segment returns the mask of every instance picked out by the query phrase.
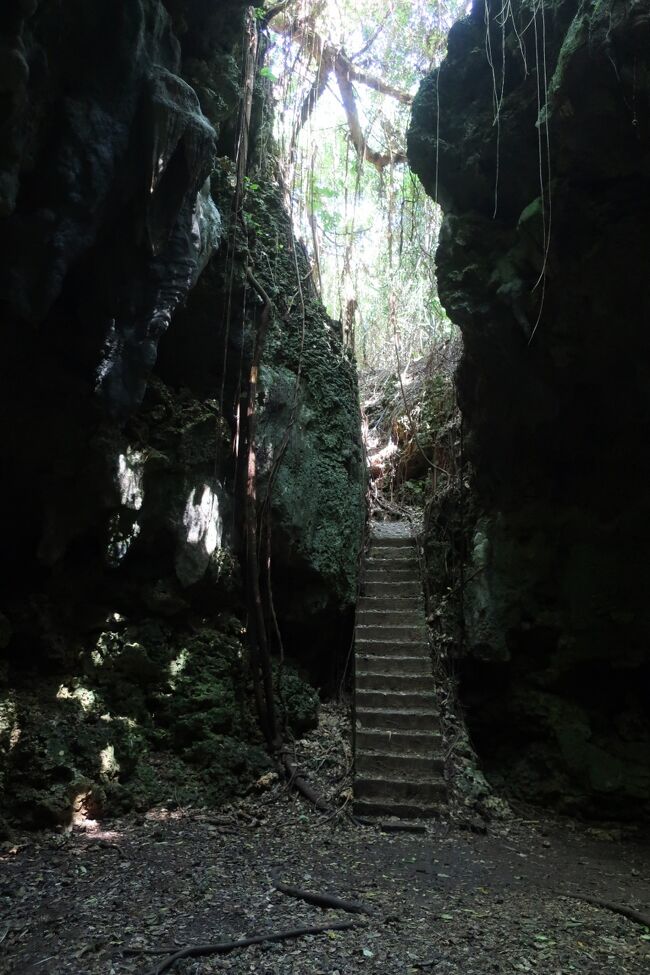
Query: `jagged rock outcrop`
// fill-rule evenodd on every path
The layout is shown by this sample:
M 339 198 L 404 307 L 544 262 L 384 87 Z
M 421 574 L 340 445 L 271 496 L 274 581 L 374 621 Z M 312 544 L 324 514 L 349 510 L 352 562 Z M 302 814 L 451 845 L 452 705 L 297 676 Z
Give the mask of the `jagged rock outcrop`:
M 604 815 L 647 812 L 650 804 L 650 652 L 647 483 L 650 472 L 649 294 L 645 281 L 650 252 L 647 229 L 650 207 L 650 7 L 646 1 L 626 4 L 570 0 L 502 5 L 482 0 L 451 30 L 446 61 L 422 85 L 414 105 L 409 141 L 410 162 L 432 195 L 437 193 L 445 214 L 437 259 L 440 295 L 451 318 L 462 328 L 465 350 L 456 381 L 466 430 L 465 446 L 475 471 L 472 506 L 475 515 L 464 600 L 466 640 L 460 665 L 461 689 L 475 741 L 488 767 L 521 793 Z
M 301 244 L 294 239 L 291 222 L 283 204 L 283 192 L 271 165 L 246 196 L 244 218 L 233 227 L 227 215 L 229 243 L 212 263 L 161 345 L 160 372 L 172 386 L 184 382 L 199 398 L 223 387 L 224 403 L 235 403 L 246 379 L 246 363 L 250 360 L 253 324 L 265 305 L 241 271 L 247 263 L 273 304 L 260 370 L 259 467 L 261 501 L 269 497 L 272 513 L 272 592 L 287 651 L 301 659 L 319 681 L 330 685 L 335 681 L 342 647 L 349 648 L 365 511 L 365 469 L 359 422 L 356 366 L 343 342 L 340 324 L 328 318 L 312 284 L 310 268 Z M 229 303 L 215 313 L 220 326 L 215 335 L 214 290 L 229 296 Z M 236 477 L 244 473 L 243 458 L 237 465 Z M 188 375 L 188 356 L 197 364 Z M 228 186 L 229 172 L 226 166 L 222 181 Z M 228 522 L 234 526 L 232 510 Z
M 75 803 L 93 811 L 196 795 L 202 787 L 217 801 L 240 787 L 266 762 L 253 712 L 242 638 L 245 616 L 240 563 L 241 510 L 237 510 L 236 401 L 250 358 L 257 299 L 247 288 L 245 268 L 270 263 L 255 241 L 264 232 L 279 251 L 274 294 L 293 295 L 296 275 L 309 276 L 304 258 L 293 259 L 289 224 L 275 185 L 260 215 L 231 218 L 243 70 L 245 0 L 137 0 L 93 3 L 10 0 L 0 12 L 0 407 L 4 472 L 0 521 L 4 550 L 0 612 L 0 813 L 39 825 L 67 820 Z M 294 390 L 304 323 L 304 350 L 294 426 L 272 498 L 276 609 L 290 652 L 308 664 L 311 649 L 327 653 L 326 674 L 348 647 L 362 511 L 361 458 L 354 368 L 334 327 L 306 284 L 307 315 L 274 319 L 263 364 L 266 391 L 260 417 L 269 458 L 277 448 Z M 313 720 L 318 701 L 289 667 L 288 722 L 301 730 Z M 257 84 L 250 142 L 252 160 L 264 121 L 262 84 Z M 332 525 L 334 495 L 346 521 L 342 533 Z M 292 637 L 296 619 L 309 623 L 302 640 Z M 308 502 L 302 503 L 306 471 L 310 471 Z M 309 592 L 300 611 L 303 580 Z M 313 404 L 328 403 L 327 417 Z

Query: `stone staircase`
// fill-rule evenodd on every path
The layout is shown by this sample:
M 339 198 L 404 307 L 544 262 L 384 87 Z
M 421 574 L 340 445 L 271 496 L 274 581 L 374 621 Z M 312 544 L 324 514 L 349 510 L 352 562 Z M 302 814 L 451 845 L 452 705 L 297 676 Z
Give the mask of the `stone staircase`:
M 355 636 L 355 758 L 354 807 L 357 814 L 365 816 L 397 816 L 405 818 L 421 818 L 435 816 L 446 796 L 438 715 L 435 705 L 435 695 L 415 539 L 407 522 L 376 523 L 372 528 L 369 553 L 366 563 L 364 593 L 359 600 Z

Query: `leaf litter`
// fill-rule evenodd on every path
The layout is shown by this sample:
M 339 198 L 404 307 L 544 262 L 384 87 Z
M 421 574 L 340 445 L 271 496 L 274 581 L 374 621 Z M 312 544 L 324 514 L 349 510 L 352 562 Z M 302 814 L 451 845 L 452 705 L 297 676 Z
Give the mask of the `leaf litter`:
M 65 833 L 22 834 L 0 848 L 0 973 L 14 975 L 147 975 L 182 947 L 237 940 L 294 929 L 351 923 L 355 926 L 273 943 L 266 942 L 218 955 L 180 958 L 170 970 L 175 975 L 208 975 L 218 972 L 264 975 L 415 975 L 424 971 L 445 975 L 514 975 L 521 972 L 551 975 L 646 975 L 650 968 L 650 928 L 579 897 L 630 906 L 643 916 L 650 910 L 650 847 L 632 830 L 583 824 L 519 806 L 508 819 L 492 823 L 485 833 L 475 833 L 450 812 L 415 833 L 354 824 L 350 819 L 351 774 L 350 717 L 345 706 L 325 704 L 319 729 L 295 745 L 295 761 L 330 806 L 340 809 L 334 816 L 318 813 L 275 775 L 265 775 L 247 797 L 219 810 L 169 805 L 109 822 L 84 822 Z M 352 903 L 373 905 L 369 914 L 355 916 L 284 894 L 283 885 Z

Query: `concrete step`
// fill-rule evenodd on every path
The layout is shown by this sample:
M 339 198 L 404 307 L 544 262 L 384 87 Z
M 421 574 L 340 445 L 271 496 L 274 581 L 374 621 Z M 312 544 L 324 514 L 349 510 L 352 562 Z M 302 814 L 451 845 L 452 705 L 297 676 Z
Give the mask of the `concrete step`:
M 383 708 L 391 710 L 406 709 L 420 709 L 425 710 L 433 705 L 434 697 L 430 691 L 416 691 L 389 689 L 369 689 L 356 687 L 356 705 L 359 710 L 366 710 L 376 708 Z
M 364 583 L 373 583 L 377 582 L 390 583 L 407 583 L 416 584 L 419 592 L 421 589 L 421 580 L 417 567 L 407 569 L 379 568 L 368 567 L 364 577 Z
M 439 731 L 439 713 L 432 707 L 425 709 L 402 709 L 396 710 L 392 708 L 361 707 L 357 704 L 355 711 L 357 729 L 365 730 L 370 729 L 406 731 L 412 730 L 433 731 Z
M 355 815 L 372 818 L 376 817 L 395 816 L 407 819 L 428 819 L 437 817 L 440 813 L 440 804 L 434 803 L 420 803 L 409 801 L 390 802 L 379 799 L 359 799 L 353 801 L 353 808 Z
M 370 751 L 357 749 L 355 763 L 355 771 L 357 776 L 364 777 L 412 778 L 419 780 L 427 778 L 432 779 L 441 777 L 444 770 L 444 763 L 442 757 L 431 755 L 404 754 L 396 752 Z
M 385 594 L 370 596 L 368 595 L 360 597 L 357 604 L 358 611 L 388 609 L 392 611 L 409 611 L 415 613 L 423 614 L 424 610 L 424 604 L 422 596 L 416 593 L 409 595 L 400 595 L 387 593 Z
M 422 607 L 414 609 L 398 609 L 385 604 L 380 608 L 369 608 L 363 607 L 358 610 L 356 620 L 357 625 L 367 626 L 372 625 L 396 625 L 400 626 L 407 625 L 425 626 L 425 619 Z
M 396 658 L 421 656 L 430 661 L 431 653 L 428 643 L 422 639 L 414 641 L 399 641 L 391 639 L 368 639 L 357 630 L 355 634 L 355 644 L 356 652 L 361 655 L 380 656 L 392 656 Z
M 401 597 L 412 597 L 416 596 L 422 599 L 422 592 L 420 579 L 411 579 L 385 580 L 382 573 L 378 579 L 372 579 L 364 578 L 363 583 L 363 591 L 365 597 L 371 597 L 375 598 L 380 597 L 390 598 Z
M 421 642 L 426 642 L 427 632 L 424 621 L 418 625 L 376 625 L 364 625 L 357 623 L 355 630 L 355 639 L 392 641 L 400 643 Z
M 379 545 L 383 547 L 401 547 L 405 545 L 415 545 L 415 537 L 411 534 L 386 534 L 370 530 L 370 546 Z
M 357 663 L 355 678 L 355 684 L 357 691 L 380 690 L 378 691 L 395 690 L 401 692 L 417 692 L 428 695 L 431 701 L 435 693 L 435 688 L 432 675 L 426 672 L 414 674 L 395 672 L 390 673 L 360 671 Z
M 385 802 L 405 800 L 425 804 L 435 803 L 444 800 L 446 793 L 446 787 L 443 779 L 431 777 L 422 779 L 382 776 L 359 775 L 355 778 L 354 787 L 354 796 L 360 799 L 380 799 Z
M 379 558 L 372 555 L 366 559 L 365 565 L 368 570 L 377 569 L 388 569 L 395 570 L 410 569 L 419 570 L 419 564 L 415 556 L 405 557 Z
M 361 675 L 396 675 L 402 677 L 431 677 L 431 665 L 429 653 L 409 656 L 403 655 L 376 655 L 360 652 L 357 644 L 356 666 L 356 674 L 357 678 Z
M 419 755 L 430 756 L 440 754 L 442 747 L 442 739 L 439 732 L 410 730 L 406 731 L 389 730 L 376 728 L 365 728 L 356 730 L 356 748 L 369 751 L 380 751 L 387 753 Z
M 411 543 L 410 545 L 390 546 L 391 547 L 378 544 L 371 544 L 368 555 L 373 558 L 385 559 L 400 558 L 412 558 L 416 557 L 416 551 L 415 546 Z
M 359 815 L 421 818 L 436 815 L 446 795 L 439 715 L 437 710 L 416 543 L 406 522 L 375 526 L 365 566 L 363 594 L 358 603 L 355 631 L 355 760 L 354 809 Z

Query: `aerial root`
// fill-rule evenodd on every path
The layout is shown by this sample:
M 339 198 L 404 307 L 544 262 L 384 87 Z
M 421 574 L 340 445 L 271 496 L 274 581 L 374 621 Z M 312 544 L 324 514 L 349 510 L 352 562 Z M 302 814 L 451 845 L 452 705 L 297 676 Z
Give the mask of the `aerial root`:
M 342 815 L 353 825 L 360 825 L 359 821 L 351 814 L 340 808 L 333 807 L 321 796 L 315 790 L 300 773 L 296 767 L 289 758 L 285 749 L 282 754 L 281 761 L 289 786 L 294 788 L 320 812 L 331 817 Z
M 318 811 L 328 814 L 334 812 L 333 808 L 314 790 L 291 762 L 285 751 L 282 756 L 282 764 L 290 786 L 294 788 L 309 801 L 311 802 Z
M 261 944 L 294 939 L 301 937 L 336 931 L 348 930 L 360 926 L 360 921 L 343 921 L 320 925 L 295 928 L 280 932 L 253 936 L 233 941 L 211 943 L 186 947 L 176 951 L 168 958 L 146 973 L 146 975 L 160 975 L 172 968 L 176 962 L 186 958 L 195 957 L 203 957 L 216 954 L 225 954 L 235 950 Z M 146 949 L 141 953 L 159 953 L 154 949 Z M 163 952 L 170 949 L 159 949 Z
M 620 915 L 636 923 L 650 928 L 650 914 L 645 914 L 627 906 L 589 895 L 559 891 L 561 896 L 582 901 L 594 906 L 608 910 L 613 913 Z
M 349 901 L 330 894 L 307 891 L 300 888 L 288 885 L 277 879 L 277 871 L 271 871 L 271 881 L 274 888 L 287 896 L 295 898 L 324 909 L 342 910 L 350 913 L 363 914 L 371 916 L 376 913 L 373 908 L 358 901 Z

